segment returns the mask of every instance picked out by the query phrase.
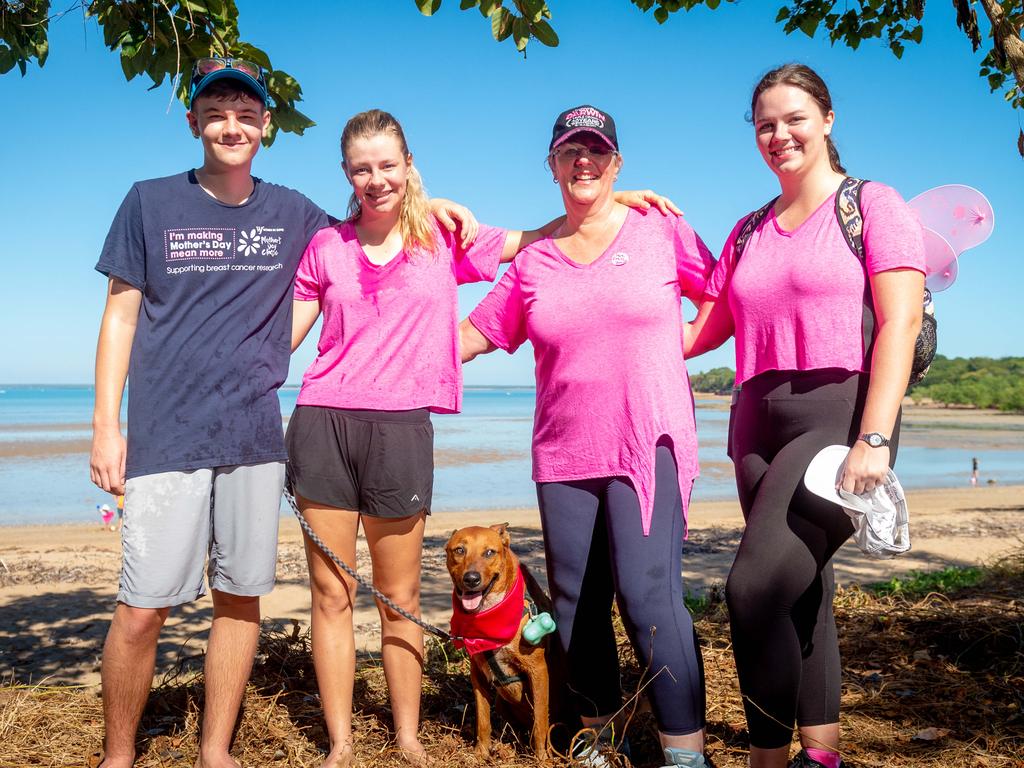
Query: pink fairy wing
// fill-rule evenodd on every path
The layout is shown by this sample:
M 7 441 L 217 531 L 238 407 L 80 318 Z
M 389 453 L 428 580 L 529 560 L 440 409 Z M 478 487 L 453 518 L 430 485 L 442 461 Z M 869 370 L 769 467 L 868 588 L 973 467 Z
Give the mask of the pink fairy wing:
M 958 262 L 955 258 L 940 271 L 934 274 L 929 275 L 926 279 L 926 287 L 933 293 L 944 291 L 950 287 L 955 282 L 958 272 Z
M 923 226 L 941 235 L 952 246 L 955 256 L 982 243 L 991 235 L 994 225 L 994 212 L 989 202 L 980 191 L 965 185 L 952 184 L 937 187 L 926 191 L 911 199 L 908 204 L 917 212 Z
M 950 243 L 943 236 L 926 226 L 924 230 L 925 271 L 927 276 L 935 275 L 941 272 L 952 262 L 956 261 L 957 255 Z

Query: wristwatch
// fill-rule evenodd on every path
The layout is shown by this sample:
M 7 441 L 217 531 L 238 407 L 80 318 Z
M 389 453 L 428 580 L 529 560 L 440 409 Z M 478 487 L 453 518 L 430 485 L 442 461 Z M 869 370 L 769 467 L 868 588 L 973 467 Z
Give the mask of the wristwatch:
M 880 433 L 876 432 L 862 433 L 858 439 L 863 441 L 873 448 L 881 447 L 890 445 L 890 440 Z

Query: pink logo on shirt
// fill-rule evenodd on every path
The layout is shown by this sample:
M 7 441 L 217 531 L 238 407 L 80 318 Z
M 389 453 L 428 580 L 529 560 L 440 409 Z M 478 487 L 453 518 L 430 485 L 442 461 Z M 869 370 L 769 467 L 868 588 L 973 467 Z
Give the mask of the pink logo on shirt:
M 624 252 L 616 252 L 611 258 L 611 263 L 616 266 L 621 266 L 626 264 L 629 260 L 629 255 Z

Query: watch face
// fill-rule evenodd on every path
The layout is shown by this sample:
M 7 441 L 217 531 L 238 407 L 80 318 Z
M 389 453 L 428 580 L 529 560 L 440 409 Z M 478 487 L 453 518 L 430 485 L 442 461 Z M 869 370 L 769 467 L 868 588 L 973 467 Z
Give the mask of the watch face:
M 882 438 L 876 434 L 872 434 L 868 436 L 869 444 L 873 447 L 879 447 L 882 442 Z

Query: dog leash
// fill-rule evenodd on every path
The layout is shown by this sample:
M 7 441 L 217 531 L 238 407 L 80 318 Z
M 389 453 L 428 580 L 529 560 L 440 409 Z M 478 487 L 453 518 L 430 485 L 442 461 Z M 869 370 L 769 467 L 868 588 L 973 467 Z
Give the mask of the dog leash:
M 415 616 L 401 607 L 377 589 L 373 584 L 362 577 L 352 568 L 344 562 L 321 540 L 301 513 L 293 496 L 289 491 L 285 489 L 284 496 L 296 517 L 301 527 L 313 543 L 337 566 L 350 576 L 360 585 L 367 589 L 380 601 L 392 610 L 415 624 L 425 631 L 449 642 L 464 641 L 462 637 L 454 635 Z

